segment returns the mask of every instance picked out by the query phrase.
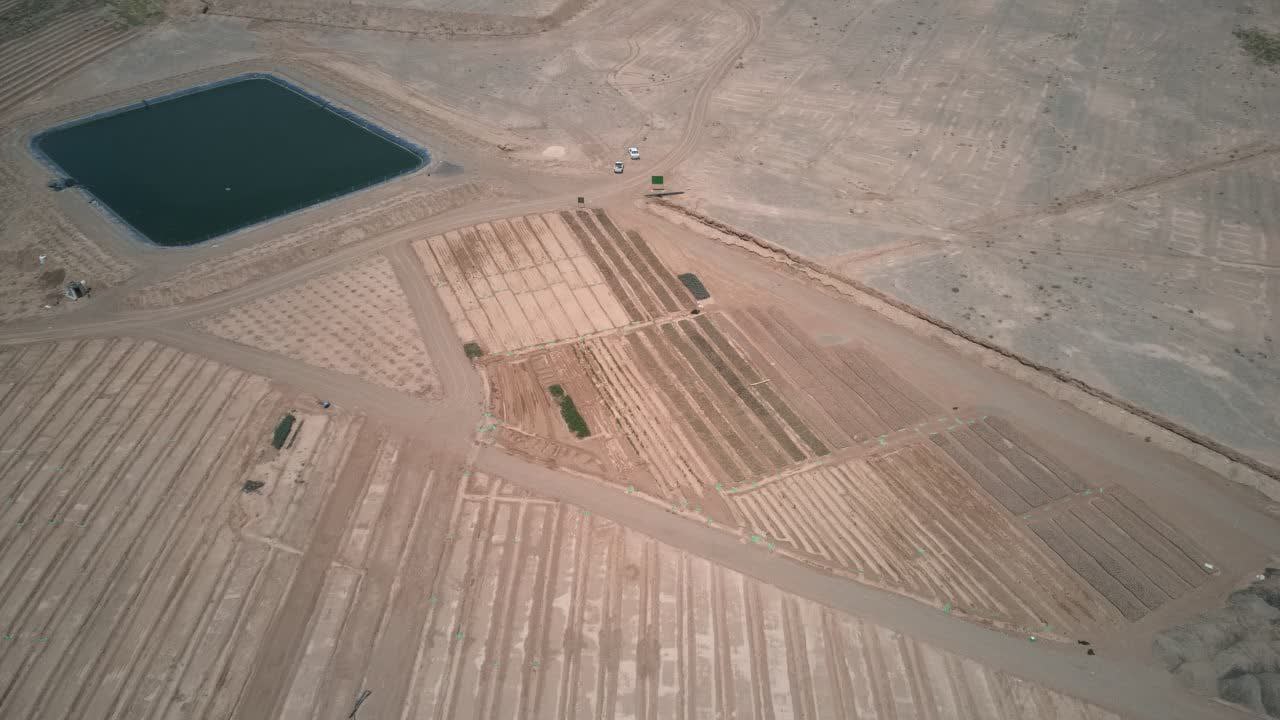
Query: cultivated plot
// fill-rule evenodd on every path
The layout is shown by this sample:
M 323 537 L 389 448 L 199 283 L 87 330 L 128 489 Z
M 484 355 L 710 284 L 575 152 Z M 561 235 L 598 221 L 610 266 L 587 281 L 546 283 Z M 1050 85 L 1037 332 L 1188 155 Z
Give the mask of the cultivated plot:
M 881 585 L 972 616 L 1036 630 L 1047 624 L 1064 631 L 1120 619 L 1118 612 L 1012 516 L 934 446 L 922 444 L 797 474 L 730 497 L 753 533 L 783 549 Z
M 541 718 L 816 717 L 1005 717 L 1110 718 L 1111 714 L 1013 679 L 878 626 L 829 610 L 690 555 L 568 505 L 530 496 L 493 477 L 474 475 L 455 506 L 450 548 L 429 600 L 430 614 L 417 639 L 408 694 L 371 694 L 365 706 L 375 714 L 430 718 L 473 716 Z
M 747 351 L 778 393 L 794 400 L 804 415 L 823 435 L 832 447 L 838 449 L 893 433 L 935 418 L 939 407 L 910 383 L 886 365 L 869 349 L 852 345 L 820 346 L 784 312 L 776 308 L 752 307 L 727 313 L 731 322 L 725 325 L 726 331 Z
M 288 577 L 273 575 L 297 557 L 239 538 L 235 528 L 242 475 L 255 447 L 267 447 L 269 428 L 280 401 L 261 379 L 153 343 L 120 339 L 57 343 L 0 351 L 0 445 L 0 479 L 7 495 L 0 516 L 0 604 L 5 649 L 0 664 L 0 714 L 11 717 L 141 717 L 154 710 L 229 708 L 236 698 L 236 659 L 223 653 L 233 647 L 252 649 Z
M 821 432 L 785 390 L 777 389 L 729 336 L 725 319 L 716 313 L 595 337 L 575 344 L 488 365 L 493 390 L 491 406 L 506 428 L 499 440 L 515 451 L 536 457 L 538 448 L 560 454 L 562 445 L 573 445 L 597 456 L 592 468 L 607 478 L 691 509 L 705 510 L 722 522 L 732 519 L 718 497 L 721 491 L 770 477 L 795 466 L 820 460 L 832 452 L 827 431 Z M 568 436 L 545 389 L 555 383 L 569 391 L 592 427 L 593 441 L 577 442 Z M 528 438 L 534 435 L 558 441 L 549 445 Z
M 317 278 L 196 323 L 199 329 L 242 344 L 290 357 L 314 366 L 335 370 L 420 397 L 430 397 L 439 391 L 428 352 L 409 304 L 387 259 L 379 256 L 349 270 Z
M 420 625 L 429 587 L 427 521 L 434 484 L 433 457 L 356 416 L 300 413 L 282 449 L 271 448 L 272 429 L 289 407 L 265 380 L 153 343 L 121 339 L 71 342 L 0 351 L 0 480 L 8 495 L 0 511 L 0 621 L 4 629 L 0 674 L 0 716 L 25 718 L 172 717 L 301 717 L 348 712 L 360 687 L 364 658 L 374 641 Z M 414 659 L 411 653 L 393 666 L 407 672 Z
M 522 217 L 475 226 L 414 242 L 414 247 L 448 311 L 457 332 L 464 342 L 477 342 L 487 354 L 507 352 L 595 334 L 687 310 L 694 303 L 637 232 L 622 233 L 603 211 L 564 213 Z

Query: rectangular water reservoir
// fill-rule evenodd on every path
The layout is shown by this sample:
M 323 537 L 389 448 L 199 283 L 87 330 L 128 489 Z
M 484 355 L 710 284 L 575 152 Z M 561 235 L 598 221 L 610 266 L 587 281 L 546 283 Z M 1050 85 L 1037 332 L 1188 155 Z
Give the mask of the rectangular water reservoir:
M 430 161 L 427 152 L 272 75 L 250 75 L 178 93 L 54 128 L 37 135 L 32 142 L 35 152 L 65 178 L 70 178 L 115 216 L 147 240 L 162 246 L 188 246 L 413 172 Z

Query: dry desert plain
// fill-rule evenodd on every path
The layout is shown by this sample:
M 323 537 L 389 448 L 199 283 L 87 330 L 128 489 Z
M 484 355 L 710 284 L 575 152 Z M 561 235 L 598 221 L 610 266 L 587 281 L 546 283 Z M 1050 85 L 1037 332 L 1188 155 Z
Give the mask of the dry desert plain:
M 1231 718 L 1280 712 L 1280 386 L 1275 355 L 1280 74 L 1243 50 L 1233 29 L 1280 30 L 1280 9 L 1265 3 L 934 2 L 462 0 L 0 1 L 0 718 L 118 718 Z M 79 192 L 52 193 L 28 145 L 33 134 L 69 119 L 247 72 L 272 72 L 431 149 L 425 170 L 195 246 L 164 249 L 136 240 Z M 86 301 L 59 300 L 59 284 L 83 276 L 95 290 Z M 591 435 L 571 433 L 557 393 L 569 395 Z M 684 195 L 647 198 L 651 173 Z M 694 272 L 711 295 L 699 301 L 677 276 Z M 620 176 L 608 170 L 634 144 L 643 152 Z M 274 448 L 273 434 L 284 415 L 296 419 Z

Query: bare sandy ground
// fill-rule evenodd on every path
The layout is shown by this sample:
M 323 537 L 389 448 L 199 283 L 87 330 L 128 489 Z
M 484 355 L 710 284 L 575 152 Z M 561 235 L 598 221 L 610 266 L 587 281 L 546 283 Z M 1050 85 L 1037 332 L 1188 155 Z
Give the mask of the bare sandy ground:
M 1097 418 L 1122 416 L 1058 401 L 1060 380 L 907 327 L 766 250 L 719 240 L 636 205 L 651 172 L 690 192 L 681 200 L 889 292 L 979 337 L 1057 368 L 1267 461 L 1275 449 L 1270 354 L 1244 339 L 1270 330 L 1268 192 L 1275 181 L 1259 89 L 1270 79 L 1227 49 L 1177 54 L 1188 33 L 1228 32 L 1227 12 L 1269 23 L 1265 8 L 1201 9 L 1164 31 L 1135 8 L 826 6 L 662 2 L 628 5 L 604 1 L 532 28 L 467 17 L 468 27 L 354 25 L 304 4 L 262 3 L 248 20 L 228 1 L 119 38 L 109 33 L 0 112 L 0 249 L 7 259 L 0 333 L 0 528 L 1 611 L 9 649 L 0 661 L 0 714 L 27 717 L 306 717 L 353 712 L 376 717 L 1239 717 L 1239 711 L 1180 685 L 1150 651 L 1158 632 L 1220 606 L 1280 552 L 1276 503 L 1186 457 L 1212 450 L 1121 432 Z M 38 128 L 100 109 L 244 71 L 278 72 L 431 148 L 427 171 L 198 247 L 169 252 L 137 244 L 74 193 L 51 194 L 24 144 Z M 91 301 L 43 308 L 57 273 L 86 273 L 99 290 Z M 547 388 L 557 384 L 574 397 L 593 435 L 574 438 Z M 49 60 L 29 42 L 0 48 L 34 69 Z M 695 271 L 713 295 L 699 304 L 673 276 Z M 299 419 L 282 450 L 267 443 L 284 412 Z M 620 177 L 605 169 L 634 143 L 643 153 Z

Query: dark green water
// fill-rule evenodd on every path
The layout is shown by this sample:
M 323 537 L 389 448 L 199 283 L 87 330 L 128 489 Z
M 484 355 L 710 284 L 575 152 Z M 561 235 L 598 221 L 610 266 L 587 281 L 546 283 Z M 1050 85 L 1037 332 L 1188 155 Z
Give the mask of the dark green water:
M 249 78 L 72 126 L 49 131 L 36 137 L 35 146 L 111 210 L 154 243 L 165 246 L 189 245 L 366 187 L 420 167 L 425 161 L 418 153 L 368 129 L 277 82 L 264 78 Z

